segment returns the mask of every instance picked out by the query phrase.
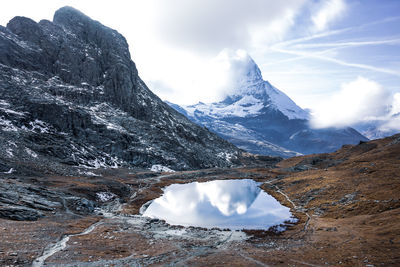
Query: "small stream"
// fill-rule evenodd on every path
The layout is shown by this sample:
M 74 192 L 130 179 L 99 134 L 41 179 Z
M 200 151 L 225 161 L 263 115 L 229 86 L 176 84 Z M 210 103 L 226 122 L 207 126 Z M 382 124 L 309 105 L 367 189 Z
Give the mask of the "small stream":
M 42 255 L 34 260 L 32 264 L 32 267 L 40 267 L 44 265 L 45 260 L 53 255 L 58 252 L 66 248 L 66 245 L 70 238 L 71 237 L 85 235 L 91 232 L 98 226 L 102 224 L 102 220 L 93 224 L 80 233 L 68 235 L 65 235 L 62 239 L 52 246 L 46 249 L 45 250 Z
M 68 240 L 72 237 L 79 236 L 88 234 L 94 230 L 100 225 L 104 223 L 102 219 L 86 228 L 85 230 L 81 232 L 76 234 L 64 235 L 60 240 L 50 247 L 46 248 L 40 257 L 36 258 L 32 263 L 32 267 L 39 267 L 43 266 L 45 261 L 50 257 L 56 253 L 61 251 L 66 248 Z M 105 206 L 97 210 L 97 213 L 102 215 L 104 218 L 119 217 L 123 216 L 113 214 L 120 209 L 121 205 L 118 199 L 116 199 Z M 68 212 L 71 213 L 73 212 Z
M 175 184 L 164 189 L 164 193 L 161 197 L 146 204 L 141 211 L 141 215 L 129 216 L 118 214 L 122 206 L 117 198 L 96 211 L 103 216 L 101 220 L 89 226 L 82 232 L 63 236 L 59 241 L 45 249 L 42 254 L 31 263 L 33 267 L 43 266 L 48 258 L 65 249 L 71 237 L 86 235 L 90 233 L 109 219 L 122 220 L 132 224 L 142 223 L 147 217 L 164 219 L 170 225 L 200 226 L 208 228 L 250 229 L 267 229 L 272 226 L 279 225 L 284 226 L 285 222 L 296 220 L 287 207 L 283 206 L 274 198 L 259 188 L 260 183 L 247 179 L 239 180 L 219 180 L 202 183 Z M 231 231 L 230 235 L 226 232 L 215 233 L 211 231 L 211 235 L 222 245 L 230 240 L 245 239 L 244 232 Z M 155 227 L 152 231 L 155 236 L 168 236 L 172 235 L 165 229 Z M 199 238 L 196 232 L 192 238 Z M 184 230 L 185 235 L 192 236 Z M 184 236 L 182 233 L 177 236 Z

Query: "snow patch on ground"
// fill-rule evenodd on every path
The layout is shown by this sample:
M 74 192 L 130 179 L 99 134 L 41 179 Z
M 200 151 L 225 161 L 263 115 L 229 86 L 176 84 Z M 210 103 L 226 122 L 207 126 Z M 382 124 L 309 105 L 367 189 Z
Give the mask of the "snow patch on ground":
M 0 100 L 0 111 L 1 111 L 8 114 L 20 116 L 22 117 L 25 116 L 25 112 L 21 112 L 15 111 L 9 108 L 10 106 L 10 104 L 4 100 Z
M 97 176 L 101 176 L 99 175 L 89 171 L 86 171 L 78 170 L 78 173 L 81 175 L 90 176 L 92 177 Z
M 167 235 L 176 236 L 184 236 L 187 232 L 187 230 L 185 229 L 170 229 L 163 232 Z
M 172 173 L 175 172 L 175 171 L 167 167 L 162 165 L 156 164 L 157 165 L 152 165 L 152 168 L 151 166 L 150 171 L 157 172 L 168 172 Z
M 109 155 L 108 154 L 104 154 L 110 159 L 108 161 L 106 157 L 100 158 L 102 159 L 96 158 L 97 159 L 87 161 L 83 167 L 91 169 L 108 168 L 118 168 L 118 164 L 122 163 L 115 157 L 109 157 Z
M 26 153 L 32 157 L 35 158 L 39 157 L 38 156 L 36 153 L 28 148 L 25 148 Z
M 88 165 L 92 166 L 92 168 L 97 169 L 102 168 L 100 167 L 106 168 L 107 166 L 104 161 L 100 161 L 100 160 L 96 158 L 96 159 L 88 161 Z
M 8 144 L 9 146 L 18 147 L 16 143 L 11 141 L 8 141 Z
M 0 117 L 0 124 L 1 130 L 10 132 L 14 132 L 18 131 L 18 128 L 14 125 L 13 124 L 10 120 L 5 119 L 4 117 Z
M 109 130 L 114 130 L 123 133 L 128 133 L 126 129 L 122 126 L 112 121 L 113 117 L 128 117 L 127 113 L 115 108 L 114 108 L 107 104 L 103 103 L 99 104 L 91 107 L 87 109 L 89 112 L 91 116 L 94 123 L 99 124 L 105 125 Z
M 5 172 L 2 173 L 6 174 L 11 174 L 15 171 L 12 167 L 9 171 Z
M 11 148 L 7 148 L 6 151 L 7 156 L 10 158 L 14 157 L 13 150 Z
M 101 202 L 107 202 L 116 198 L 118 196 L 111 192 L 99 192 L 97 193 L 96 194 L 96 199 Z
M 22 126 L 22 128 L 23 130 L 37 133 L 49 133 L 50 131 L 50 125 L 40 120 L 37 119 L 34 121 L 29 122 L 29 128 L 25 126 Z
M 231 159 L 235 157 L 234 156 L 232 153 L 221 152 L 217 154 L 218 157 L 223 159 L 229 162 L 231 162 Z

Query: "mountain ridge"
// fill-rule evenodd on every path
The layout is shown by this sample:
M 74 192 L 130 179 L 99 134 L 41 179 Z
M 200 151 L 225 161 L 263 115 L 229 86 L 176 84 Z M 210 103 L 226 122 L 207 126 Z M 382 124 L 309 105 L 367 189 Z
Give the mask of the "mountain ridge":
M 151 92 L 140 78 L 134 62 L 130 58 L 129 48 L 125 38 L 116 31 L 105 26 L 71 7 L 63 7 L 55 12 L 54 21 L 42 20 L 38 23 L 26 17 L 15 17 L 4 27 L 0 27 L 0 130 L 2 134 L 0 140 L 0 157 L 6 162 L 0 171 L 8 171 L 21 158 L 37 164 L 44 164 L 62 171 L 68 170 L 62 164 L 94 168 L 118 166 L 149 168 L 155 164 L 165 165 L 173 169 L 183 169 L 233 166 L 242 152 L 236 147 L 203 128 L 193 123 L 160 100 L 155 94 Z
M 302 154 L 331 152 L 346 144 L 356 144 L 361 140 L 366 142 L 367 139 L 351 127 L 339 129 L 334 128 L 320 129 L 312 129 L 309 125 L 310 113 L 301 108 L 284 93 L 263 79 L 260 69 L 250 56 L 242 51 L 237 51 L 235 55 L 235 70 L 232 79 L 230 92 L 223 101 L 207 104 L 201 103 L 187 106 L 183 105 L 179 106 L 169 103 L 173 107 L 193 121 L 203 125 L 239 147 L 252 153 L 288 157 Z

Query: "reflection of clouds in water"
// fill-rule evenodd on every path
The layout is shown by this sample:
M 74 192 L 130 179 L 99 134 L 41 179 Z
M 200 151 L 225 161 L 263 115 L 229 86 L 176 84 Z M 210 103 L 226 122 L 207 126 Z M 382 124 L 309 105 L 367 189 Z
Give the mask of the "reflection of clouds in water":
M 247 180 L 225 180 L 213 181 L 202 183 L 176 184 L 168 186 L 161 197 L 153 201 L 144 213 L 144 216 L 163 219 L 172 224 L 190 225 L 204 227 L 216 227 L 238 229 L 248 226 L 252 229 L 266 229 L 271 226 L 283 223 L 286 220 L 290 219 L 291 215 L 288 208 L 283 206 L 272 197 L 261 190 L 255 181 L 246 179 Z
M 190 184 L 181 185 L 179 184 L 175 184 L 167 187 L 164 192 L 163 196 L 153 201 L 156 204 L 158 204 L 170 212 L 177 214 L 183 214 L 194 210 L 200 200 L 199 195 L 196 191 L 195 182 Z
M 220 212 L 225 215 L 229 216 L 235 213 L 240 214 L 246 213 L 247 209 L 253 202 L 256 198 L 260 191 L 255 182 L 251 180 L 235 180 L 228 183 L 224 181 L 215 181 L 204 183 L 197 183 L 197 192 L 200 196 L 201 201 L 206 197 L 210 202 L 212 206 L 217 207 Z

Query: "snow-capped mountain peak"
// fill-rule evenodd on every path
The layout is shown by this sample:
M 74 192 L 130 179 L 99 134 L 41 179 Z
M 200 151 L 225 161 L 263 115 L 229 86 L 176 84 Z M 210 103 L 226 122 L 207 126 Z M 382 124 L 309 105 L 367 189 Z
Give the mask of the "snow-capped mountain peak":
M 240 66 L 235 67 L 239 67 L 237 75 L 236 86 L 238 87 L 245 86 L 251 84 L 257 84 L 263 81 L 263 79 L 261 71 L 258 66 L 250 56 L 246 53 L 242 59 L 242 61 L 239 61 L 235 64 Z
M 262 76 L 261 71 L 257 65 L 247 52 L 243 50 L 238 50 L 234 51 L 230 50 L 224 50 L 219 56 L 219 60 L 223 62 L 225 66 L 229 66 L 226 70 L 228 73 L 229 80 L 227 84 L 228 88 L 228 96 L 233 97 L 237 96 L 252 95 L 260 97 L 265 95 L 265 90 L 256 86 L 264 82 Z M 248 87 L 252 86 L 252 88 Z
M 268 109 L 276 110 L 280 112 L 289 119 L 299 119 L 306 120 L 309 116 L 308 112 L 302 109 L 293 102 L 286 94 L 274 87 L 267 81 L 263 79 L 261 71 L 258 66 L 248 53 L 243 50 L 225 50 L 218 56 L 227 68 L 229 80 L 228 85 L 227 94 L 224 100 L 217 103 L 187 106 L 187 112 L 194 114 L 195 109 L 202 112 L 202 113 L 215 118 L 238 116 L 239 117 L 247 117 L 260 115 L 264 111 Z
M 234 52 L 224 52 L 221 57 L 225 60 L 223 65 L 228 67 L 230 81 L 225 100 L 209 104 L 202 103 L 186 106 L 180 106 L 170 103 L 169 105 L 195 122 L 204 126 L 243 149 L 253 153 L 286 157 L 298 155 L 298 153 L 316 153 L 332 151 L 339 148 L 344 144 L 357 143 L 361 140 L 366 140 L 366 138 L 353 129 L 311 129 L 309 125 L 309 112 L 301 108 L 284 93 L 263 79 L 260 69 L 254 61 L 246 52 L 241 50 Z

